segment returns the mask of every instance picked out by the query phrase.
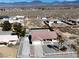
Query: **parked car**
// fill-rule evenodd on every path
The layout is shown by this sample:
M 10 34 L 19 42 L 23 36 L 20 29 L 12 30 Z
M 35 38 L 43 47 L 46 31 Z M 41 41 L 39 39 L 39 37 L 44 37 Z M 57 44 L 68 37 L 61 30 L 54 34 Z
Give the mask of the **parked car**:
M 47 47 L 52 48 L 56 50 L 59 50 L 59 47 L 55 45 L 47 45 Z

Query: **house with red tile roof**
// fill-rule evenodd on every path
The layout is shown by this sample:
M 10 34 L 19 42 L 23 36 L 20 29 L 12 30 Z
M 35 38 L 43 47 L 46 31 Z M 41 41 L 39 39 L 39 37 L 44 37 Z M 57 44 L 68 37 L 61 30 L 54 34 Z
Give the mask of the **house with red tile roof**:
M 58 36 L 57 37 L 57 33 L 60 33 L 56 31 L 50 31 L 49 29 L 45 28 L 39 28 L 41 29 L 37 28 L 32 29 L 34 28 L 30 29 L 29 34 L 27 34 L 24 38 L 24 40 L 23 38 L 20 45 L 20 49 L 18 54 L 17 57 L 19 57 L 23 58 L 21 57 L 25 58 L 23 57 L 28 58 L 26 57 L 34 58 L 38 58 L 42 57 L 40 58 L 45 57 L 45 58 L 49 57 L 53 58 L 54 56 L 54 58 L 58 57 L 59 58 L 64 57 L 68 58 L 66 57 L 73 57 L 73 58 L 77 57 L 77 55 L 76 51 L 75 51 L 72 49 L 65 43 L 62 45 L 64 46 L 68 49 L 65 51 L 64 52 L 59 49 L 59 43 L 58 45 L 59 41 L 57 40 L 56 40 Z M 51 46 L 53 47 L 50 47 Z
M 43 41 L 49 39 L 49 40 L 53 40 L 57 38 L 57 33 L 55 31 L 51 31 L 48 29 L 47 28 L 45 29 L 39 28 L 41 29 L 31 29 L 30 32 L 30 39 L 29 40 L 33 41 L 31 42 L 36 41 Z
M 40 56 L 43 57 L 43 50 L 42 46 L 44 45 L 53 44 L 58 42 L 58 40 L 53 40 L 56 39 L 57 39 L 57 33 L 55 31 L 51 31 L 47 28 L 32 28 L 31 30 L 30 28 L 29 35 L 29 42 L 31 45 L 30 52 L 31 50 L 30 56 L 33 57 L 31 56 L 38 57 Z M 45 42 L 46 42 L 46 43 L 45 44 Z
M 57 35 L 55 31 L 36 31 L 38 32 L 34 31 L 36 32 L 31 32 L 32 37 L 32 41 L 42 40 L 47 39 L 53 39 L 57 38 Z

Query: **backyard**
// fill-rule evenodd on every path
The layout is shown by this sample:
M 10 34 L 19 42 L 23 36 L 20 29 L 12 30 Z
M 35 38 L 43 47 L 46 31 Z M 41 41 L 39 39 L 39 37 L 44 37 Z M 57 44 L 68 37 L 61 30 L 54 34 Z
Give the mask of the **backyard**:
M 17 50 L 17 48 L 13 47 L 8 47 L 4 46 L 6 47 L 0 47 L 0 58 L 16 58 Z

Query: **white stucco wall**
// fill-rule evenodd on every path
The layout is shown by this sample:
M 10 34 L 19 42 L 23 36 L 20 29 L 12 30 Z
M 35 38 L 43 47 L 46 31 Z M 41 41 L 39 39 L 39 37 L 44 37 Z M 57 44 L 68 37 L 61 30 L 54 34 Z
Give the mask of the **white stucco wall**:
M 37 57 L 43 57 L 43 51 L 41 41 L 33 41 L 34 49 L 35 50 L 34 54 L 35 52 L 34 56 Z

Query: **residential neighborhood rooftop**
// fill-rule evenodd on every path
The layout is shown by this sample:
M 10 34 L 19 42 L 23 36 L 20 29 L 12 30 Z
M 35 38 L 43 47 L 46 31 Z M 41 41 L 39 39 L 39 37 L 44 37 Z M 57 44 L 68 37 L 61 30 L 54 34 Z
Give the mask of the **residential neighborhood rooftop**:
M 56 32 L 52 31 L 52 32 L 47 31 L 49 32 L 41 31 L 37 31 L 35 32 L 31 32 L 32 38 L 32 40 L 39 40 L 48 39 L 52 39 L 57 38 L 57 36 Z
M 0 35 L 11 35 L 12 31 L 4 31 L 0 30 Z

